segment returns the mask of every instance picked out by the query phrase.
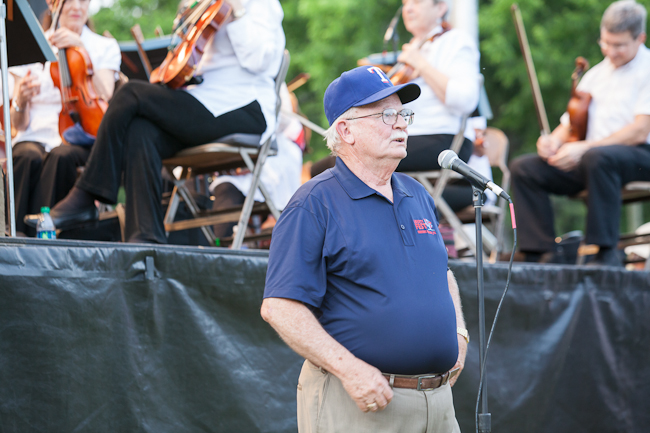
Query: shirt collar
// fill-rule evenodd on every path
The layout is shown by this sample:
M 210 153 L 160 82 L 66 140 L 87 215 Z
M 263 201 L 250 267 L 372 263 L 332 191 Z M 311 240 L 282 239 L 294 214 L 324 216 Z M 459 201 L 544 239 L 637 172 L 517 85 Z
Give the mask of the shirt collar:
M 617 68 L 611 62 L 607 56 L 606 58 L 607 64 L 611 71 L 624 71 L 630 69 L 635 68 L 637 63 L 641 62 L 640 58 L 643 57 L 642 50 L 647 49 L 643 43 L 639 47 L 637 52 L 633 58 L 627 63 Z
M 428 39 L 437 34 L 442 32 L 443 30 L 442 26 L 439 24 L 438 24 L 426 35 L 426 39 Z
M 331 169 L 332 173 L 349 196 L 354 200 L 368 197 L 378 192 L 370 187 L 358 178 L 345 164 L 339 156 L 336 159 L 335 167 Z M 399 191 L 405 196 L 411 197 L 412 195 L 400 179 L 399 179 L 394 172 L 391 177 L 391 184 L 394 192 Z

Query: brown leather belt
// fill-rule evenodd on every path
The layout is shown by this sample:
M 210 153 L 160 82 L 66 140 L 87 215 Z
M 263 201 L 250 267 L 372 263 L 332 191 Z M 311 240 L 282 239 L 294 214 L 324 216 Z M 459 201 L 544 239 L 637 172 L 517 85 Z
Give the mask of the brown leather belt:
M 417 376 L 381 373 L 389 381 L 389 385 L 393 388 L 415 389 L 416 390 L 424 391 L 436 389 L 448 383 L 450 379 L 454 377 L 460 369 L 456 368 L 444 373 L 432 375 L 423 375 Z M 327 373 L 327 371 L 309 361 L 312 365 L 323 373 Z
M 415 376 L 391 374 L 387 374 L 383 373 L 383 376 L 388 380 L 391 387 L 398 388 L 414 389 L 423 391 L 436 389 L 448 383 L 450 376 L 450 371 L 442 374 L 430 375 Z

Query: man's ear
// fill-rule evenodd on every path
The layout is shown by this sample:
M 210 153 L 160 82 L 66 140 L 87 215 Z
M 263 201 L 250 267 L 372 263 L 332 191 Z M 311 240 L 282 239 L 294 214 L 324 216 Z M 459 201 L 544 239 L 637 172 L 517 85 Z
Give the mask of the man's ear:
M 340 120 L 336 125 L 336 129 L 342 141 L 350 145 L 354 144 L 355 140 L 352 132 L 350 129 L 351 123 L 346 120 Z
M 442 19 L 444 19 L 446 13 L 448 12 L 449 8 L 447 3 L 445 2 L 447 1 L 440 1 L 436 3 L 435 2 L 435 7 L 437 7 L 439 11 L 439 14 Z

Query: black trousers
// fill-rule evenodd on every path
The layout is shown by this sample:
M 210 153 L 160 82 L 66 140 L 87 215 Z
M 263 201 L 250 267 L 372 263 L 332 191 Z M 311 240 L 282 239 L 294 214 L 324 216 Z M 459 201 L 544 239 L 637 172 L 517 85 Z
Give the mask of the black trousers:
M 615 145 L 593 148 L 585 153 L 576 169 L 566 172 L 549 165 L 536 154 L 524 155 L 511 162 L 512 184 L 517 222 L 520 228 L 519 249 L 524 252 L 551 252 L 555 244 L 555 237 L 553 211 L 549 194 L 564 195 L 574 195 L 585 189 L 588 190 L 586 231 L 585 240 L 588 244 L 594 244 L 604 247 L 615 247 L 618 243 L 621 208 L 621 189 L 628 181 L 650 181 L 650 145 L 640 145 L 634 146 Z
M 23 220 L 26 214 L 39 213 L 42 206 L 52 207 L 67 195 L 77 179 L 77 168 L 84 165 L 91 150 L 82 146 L 62 145 L 55 148 L 48 154 L 41 144 L 32 142 L 20 142 L 13 147 L 15 205 L 16 203 L 16 230 L 31 236 L 35 236 L 35 230 L 24 224 Z
M 261 134 L 267 129 L 260 105 L 256 101 L 244 107 L 216 117 L 197 100 L 186 92 L 172 89 L 142 81 L 133 80 L 122 86 L 114 96 L 101 124 L 85 170 L 76 185 L 106 203 L 116 203 L 119 186 L 123 179 L 126 192 L 126 203 L 125 238 L 132 242 L 145 242 L 166 243 L 163 221 L 164 216 L 161 205 L 162 185 L 161 173 L 163 160 L 186 148 L 204 144 L 229 134 L 240 132 Z
M 440 169 L 437 159 L 441 152 L 451 147 L 454 135 L 448 134 L 431 135 L 409 136 L 407 144 L 407 156 L 399 164 L 396 171 L 403 172 L 438 170 Z M 467 162 L 472 154 L 473 148 L 473 144 L 469 139 L 465 138 L 458 155 L 461 160 Z

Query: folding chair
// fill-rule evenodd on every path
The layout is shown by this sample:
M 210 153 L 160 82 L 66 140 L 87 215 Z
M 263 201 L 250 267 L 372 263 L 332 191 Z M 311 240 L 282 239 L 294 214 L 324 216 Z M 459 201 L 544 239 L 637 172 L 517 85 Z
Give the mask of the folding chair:
M 163 166 L 173 180 L 174 186 L 167 211 L 164 219 L 165 229 L 168 232 L 200 227 L 205 237 L 211 245 L 215 245 L 216 238 L 211 226 L 218 223 L 238 221 L 232 245 L 233 250 L 241 248 L 251 214 L 268 210 L 277 219 L 280 214 L 260 180 L 260 176 L 267 156 L 275 153 L 276 146 L 274 133 L 260 146 L 261 135 L 236 133 L 223 137 L 216 142 L 188 148 L 163 161 Z M 186 185 L 187 181 L 193 176 L 241 167 L 247 167 L 252 174 L 251 186 L 241 209 L 233 208 L 220 211 L 201 212 Z M 281 86 L 285 79 L 290 60 L 289 52 L 285 50 L 279 72 L 275 79 L 276 101 L 276 118 L 279 114 Z M 174 222 L 181 198 L 187 205 L 193 217 L 189 220 Z M 255 191 L 259 188 L 265 200 L 264 204 L 254 204 Z M 172 170 L 180 166 L 183 170 L 179 180 L 173 175 Z
M 488 127 L 485 132 L 484 141 L 486 154 L 490 162 L 492 169 L 498 168 L 502 174 L 501 187 L 507 192 L 509 188 L 511 179 L 510 171 L 508 167 L 509 141 L 506 135 L 499 129 L 492 127 Z M 499 253 L 504 250 L 504 230 L 505 226 L 504 219 L 506 214 L 507 202 L 499 196 L 497 199 L 497 205 L 485 205 L 482 210 L 483 221 L 490 224 L 491 232 L 495 235 L 496 241 L 494 245 L 490 245 L 484 240 L 484 244 L 490 253 L 490 263 L 495 263 L 498 259 Z M 457 215 L 460 221 L 465 224 L 475 222 L 475 215 L 473 206 L 468 206 L 467 208 L 460 210 Z
M 634 181 L 625 185 L 622 191 L 622 205 L 625 205 L 650 200 L 650 181 Z M 628 246 L 646 244 L 650 244 L 650 236 L 646 234 L 640 234 L 631 233 L 620 235 L 617 249 L 623 249 Z M 599 250 L 599 245 L 588 245 L 583 242 L 578 249 L 578 255 L 577 264 L 581 265 L 585 263 L 586 256 L 597 254 Z M 581 200 L 585 202 L 588 196 L 588 191 L 584 190 L 575 196 L 570 197 L 573 199 Z M 650 270 L 650 260 L 646 262 L 646 270 Z

